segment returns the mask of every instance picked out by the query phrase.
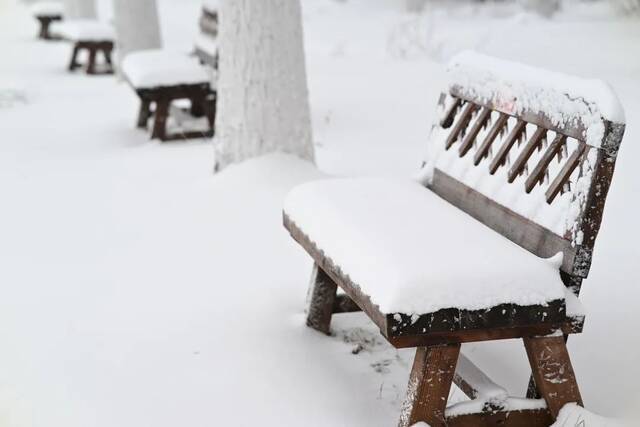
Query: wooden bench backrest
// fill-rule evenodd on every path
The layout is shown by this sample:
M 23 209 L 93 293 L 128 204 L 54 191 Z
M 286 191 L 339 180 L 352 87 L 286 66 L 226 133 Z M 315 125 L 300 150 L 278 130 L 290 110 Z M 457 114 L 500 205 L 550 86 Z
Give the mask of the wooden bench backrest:
M 613 174 L 617 153 L 624 131 L 624 120 L 616 98 L 608 87 L 600 82 L 577 79 L 570 80 L 572 88 L 563 88 L 562 84 L 568 77 L 466 52 L 451 62 L 449 90 L 441 95 L 438 107 L 437 122 L 432 129 L 425 166 L 427 186 L 440 196 L 522 247 L 541 257 L 550 257 L 560 252 L 564 253 L 561 271 L 572 277 L 582 278 L 587 276 L 591 262 L 593 246 L 600 227 L 605 200 Z M 601 90 L 598 100 L 603 98 L 614 105 L 607 110 L 607 117 L 615 117 L 616 122 L 604 118 L 598 102 L 574 96 L 584 85 Z M 526 80 L 533 72 L 537 77 L 533 83 Z
M 218 12 L 207 5 L 203 6 L 201 15 L 199 21 L 200 37 L 207 40 L 210 40 L 212 44 L 215 44 L 218 34 Z M 213 50 L 196 45 L 195 53 L 202 63 L 206 64 L 216 69 L 218 65 L 218 56 L 217 49 Z
M 217 10 L 214 10 L 207 7 L 203 7 L 201 16 L 199 22 L 200 31 L 213 37 L 217 37 L 218 33 L 218 14 Z

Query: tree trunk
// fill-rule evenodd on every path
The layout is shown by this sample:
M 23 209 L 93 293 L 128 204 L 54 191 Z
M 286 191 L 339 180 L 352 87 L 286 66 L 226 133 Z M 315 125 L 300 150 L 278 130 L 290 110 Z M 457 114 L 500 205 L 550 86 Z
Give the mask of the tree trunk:
M 220 56 L 218 88 L 218 116 L 216 123 L 215 151 L 216 155 L 216 170 L 235 162 L 275 151 L 287 152 L 312 161 L 314 156 L 313 149 L 303 42 L 302 20 L 299 0 L 222 0 L 220 6 L 220 29 L 219 38 Z
M 161 37 L 158 13 L 156 0 L 114 0 L 113 4 L 114 10 L 114 19 L 117 35 L 117 39 L 119 62 L 129 53 L 141 50 L 150 49 L 156 49 L 161 47 Z
M 65 19 L 97 19 L 97 9 L 95 0 L 64 0 L 65 14 Z
M 427 0 L 406 0 L 406 6 L 408 11 L 413 12 L 421 12 L 424 10 L 426 3 Z

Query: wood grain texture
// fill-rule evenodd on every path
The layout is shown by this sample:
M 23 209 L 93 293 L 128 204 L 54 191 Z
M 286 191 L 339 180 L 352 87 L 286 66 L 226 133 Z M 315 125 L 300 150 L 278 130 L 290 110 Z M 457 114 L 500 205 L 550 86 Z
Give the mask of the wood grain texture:
M 555 198 L 561 191 L 561 190 L 569 181 L 570 176 L 579 164 L 585 152 L 586 148 L 585 144 L 579 144 L 578 147 L 565 162 L 563 167 L 550 185 L 545 194 L 546 195 L 547 203 L 551 204 Z
M 459 343 L 446 345 L 417 348 L 409 381 L 407 395 L 402 408 L 399 427 L 408 427 L 418 422 L 425 422 L 432 427 L 446 426 L 445 412 L 447 401 L 453 378 L 460 349 Z
M 523 338 L 524 343 L 532 370 L 537 390 L 545 400 L 549 411 L 555 420 L 564 405 L 568 403 L 575 403 L 582 405 L 582 400 L 571 362 L 563 336 L 548 336 L 544 337 L 527 337 Z
M 320 268 L 314 263 L 310 284 L 310 295 L 307 311 L 306 325 L 316 330 L 326 334 L 330 334 L 330 324 L 334 306 L 336 300 L 337 284 Z
M 458 116 L 456 121 L 452 130 L 449 134 L 446 141 L 445 146 L 448 150 L 464 133 L 471 120 L 473 113 L 476 111 L 477 107 L 474 103 L 467 103 L 464 107 L 460 115 Z
M 508 155 L 510 151 L 514 145 L 522 136 L 525 131 L 526 127 L 526 122 L 522 120 L 518 120 L 518 121 L 509 134 L 507 138 L 502 145 L 492 160 L 489 167 L 489 172 L 492 176 L 498 169 L 498 168 L 504 165 L 506 161 Z
M 459 156 L 463 158 L 473 145 L 476 139 L 478 134 L 487 124 L 491 116 L 491 110 L 487 108 L 483 108 L 479 114 L 473 125 L 469 131 L 465 136 L 459 148 Z
M 482 160 L 482 159 L 486 157 L 492 145 L 497 138 L 500 133 L 507 124 L 508 119 L 508 115 L 504 114 L 500 114 L 500 115 L 493 125 L 489 132 L 483 141 L 474 155 L 474 165 L 478 166 Z
M 541 158 L 527 178 L 525 184 L 525 192 L 530 193 L 536 185 L 542 182 L 549 165 L 552 160 L 560 151 L 566 143 L 567 137 L 558 133 Z
M 543 128 L 538 127 L 521 152 L 509 171 L 508 176 L 508 182 L 512 184 L 518 175 L 522 174 L 529 159 L 535 150 L 539 148 L 546 136 L 547 130 Z
M 570 274 L 574 274 L 574 260 L 576 252 L 576 248 L 572 246 L 570 241 L 559 236 L 554 233 L 501 205 L 437 169 L 434 173 L 433 181 L 428 187 L 441 197 L 495 231 L 527 250 L 538 256 L 546 258 L 551 257 L 560 252 L 564 253 L 562 269 Z

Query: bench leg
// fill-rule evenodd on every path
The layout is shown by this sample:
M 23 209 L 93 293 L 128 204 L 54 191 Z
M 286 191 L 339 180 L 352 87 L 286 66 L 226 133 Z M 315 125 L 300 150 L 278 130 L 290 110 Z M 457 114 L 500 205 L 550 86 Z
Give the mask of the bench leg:
M 538 391 L 533 374 L 531 374 L 527 388 L 526 398 L 529 399 L 537 399 L 541 398 L 540 394 Z
M 532 370 L 536 388 L 545 401 L 550 412 L 555 420 L 560 410 L 566 403 L 575 403 L 583 405 L 579 390 L 566 345 L 565 336 L 548 336 L 546 337 L 527 337 L 523 338 L 524 343 Z
M 429 347 L 417 347 L 409 382 L 407 394 L 400 417 L 399 427 L 408 427 L 419 422 L 425 422 L 432 427 L 446 426 L 445 411 L 449 394 L 454 376 L 460 349 L 460 344 L 448 344 Z
M 42 39 L 49 39 L 49 21 L 44 19 L 39 19 L 40 27 L 39 38 Z
M 306 325 L 325 334 L 330 334 L 330 324 L 333 311 L 334 302 L 336 298 L 337 286 L 333 280 L 318 266 L 314 263 L 311 280 L 309 294 L 309 302 L 307 310 L 307 316 Z
M 194 97 L 190 99 L 191 105 L 190 110 L 190 114 L 194 117 L 201 117 L 205 115 L 205 99 L 206 99 L 204 95 L 200 95 Z
M 215 123 L 217 103 L 217 98 L 214 96 L 208 98 L 204 100 L 204 106 L 205 114 L 208 120 L 210 128 L 212 135 L 215 131 Z
M 109 73 L 113 71 L 113 66 L 111 54 L 111 48 L 106 47 L 102 50 L 105 61 L 107 68 L 107 72 Z
M 78 45 L 74 45 L 70 62 L 68 67 L 69 71 L 73 71 L 80 66 L 77 61 L 77 59 L 80 48 Z
M 149 100 L 145 100 L 141 100 L 139 112 L 137 122 L 137 128 L 143 129 L 147 129 L 147 122 L 151 115 L 151 108 L 150 110 L 151 103 Z
M 86 72 L 91 75 L 96 73 L 96 59 L 97 49 L 94 47 L 90 47 L 89 49 L 88 47 L 89 54 L 87 68 Z
M 160 139 L 161 141 L 165 141 L 167 136 L 166 133 L 166 127 L 169 113 L 170 101 L 167 99 L 161 99 L 156 102 L 156 106 L 154 122 L 151 139 Z
M 540 399 L 541 397 L 540 392 L 538 391 L 533 373 L 530 376 L 529 382 L 528 384 L 526 398 L 529 399 Z M 569 336 L 565 334 L 564 338 L 565 344 L 568 340 Z

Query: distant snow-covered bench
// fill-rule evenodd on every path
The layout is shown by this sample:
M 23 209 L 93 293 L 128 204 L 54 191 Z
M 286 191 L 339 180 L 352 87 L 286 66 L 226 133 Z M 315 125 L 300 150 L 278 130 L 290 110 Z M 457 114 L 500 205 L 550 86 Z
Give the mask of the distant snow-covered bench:
M 122 62 L 121 67 L 122 74 L 139 96 L 141 103 L 137 124 L 139 128 L 146 128 L 149 118 L 154 115 L 154 124 L 151 137 L 162 140 L 183 139 L 213 135 L 213 131 L 215 116 L 215 92 L 212 86 L 212 75 L 211 70 L 199 63 L 197 59 L 183 53 L 158 49 L 135 52 L 126 56 Z M 188 99 L 191 103 L 191 113 L 195 116 L 206 116 L 209 125 L 207 131 L 182 132 L 178 134 L 172 135 L 167 132 L 167 122 L 169 115 L 169 110 L 172 102 L 180 99 Z M 156 105 L 152 112 L 152 104 Z
M 357 310 L 365 312 L 394 347 L 418 347 L 399 426 L 408 426 L 421 421 L 433 426 L 511 425 L 550 426 L 565 403 L 583 404 L 565 343 L 567 335 L 583 331 L 584 314 L 577 298 L 583 279 L 587 277 L 624 127 L 624 114 L 614 93 L 602 82 L 571 77 L 471 53 L 457 56 L 449 66 L 450 85 L 438 102 L 437 119 L 428 142 L 428 152 L 417 182 L 374 178 L 333 179 L 308 183 L 294 189 L 286 198 L 283 224 L 315 261 L 306 325 L 328 334 L 332 313 Z M 527 399 L 511 397 L 459 352 L 462 342 L 522 338 L 533 373 Z M 447 407 L 447 397 L 453 381 L 471 400 Z
M 70 41 L 73 45 L 73 49 L 70 62 L 68 67 L 69 71 L 73 71 L 82 66 L 78 61 L 78 57 L 81 50 L 87 50 L 88 54 L 86 69 L 86 74 L 109 74 L 113 73 L 112 53 L 114 48 L 115 34 L 114 28 L 109 24 L 93 19 L 77 19 L 62 22 L 56 25 L 55 29 L 63 39 Z M 97 55 L 100 51 L 104 58 L 104 63 L 100 69 L 97 60 Z
M 30 5 L 30 10 L 32 14 L 38 21 L 40 25 L 38 35 L 39 39 L 50 40 L 58 38 L 50 32 L 50 27 L 53 22 L 60 21 L 63 19 L 64 7 L 61 1 L 44 0 L 46 1 L 37 1 Z
M 199 24 L 200 32 L 195 41 L 195 56 L 163 49 L 144 50 L 127 54 L 121 64 L 122 75 L 136 92 L 141 101 L 137 122 L 138 128 L 146 129 L 149 118 L 154 117 L 151 137 L 162 141 L 213 136 L 216 110 L 215 71 L 217 67 L 217 12 L 205 3 Z M 172 102 L 185 99 L 190 102 L 189 117 L 205 117 L 208 125 L 207 130 L 183 130 L 171 133 L 167 130 Z

